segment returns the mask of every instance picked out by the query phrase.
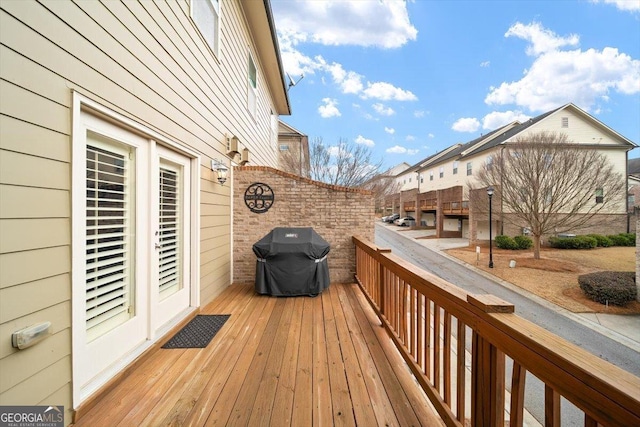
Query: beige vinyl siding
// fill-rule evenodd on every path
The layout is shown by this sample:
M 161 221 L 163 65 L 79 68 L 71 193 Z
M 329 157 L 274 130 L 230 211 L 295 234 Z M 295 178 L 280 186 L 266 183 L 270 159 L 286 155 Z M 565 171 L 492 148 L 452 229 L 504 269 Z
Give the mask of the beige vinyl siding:
M 271 113 L 275 108 L 239 2 L 222 0 L 220 56 L 215 59 L 190 19 L 188 2 L 63 2 L 3 1 L 0 5 L 0 191 L 2 202 L 0 209 L 0 310 L 0 331 L 6 338 L 17 329 L 41 321 L 51 321 L 54 336 L 23 352 L 12 348 L 6 339 L 0 347 L 0 404 L 63 404 L 68 412 L 71 408 L 70 253 L 71 100 L 73 90 L 193 151 L 201 153 L 200 182 L 200 252 L 201 304 L 205 304 L 231 282 L 230 185 L 220 186 L 210 169 L 210 158 L 224 159 L 229 165 L 223 140 L 225 134 L 236 135 L 251 152 L 252 163 L 277 166 L 277 151 L 270 145 Z M 256 118 L 247 112 L 247 57 L 251 53 L 258 69 Z

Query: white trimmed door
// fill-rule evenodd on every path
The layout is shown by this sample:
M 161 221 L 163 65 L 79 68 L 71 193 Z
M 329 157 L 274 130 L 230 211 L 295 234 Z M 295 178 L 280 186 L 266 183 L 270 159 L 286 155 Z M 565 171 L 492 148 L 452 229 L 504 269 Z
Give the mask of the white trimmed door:
M 190 247 L 190 195 L 189 186 L 191 174 L 189 158 L 160 146 L 156 146 L 156 166 L 154 170 L 157 178 L 155 192 L 158 196 L 154 203 L 154 225 L 153 235 L 155 252 L 152 261 L 152 281 L 154 285 L 151 300 L 153 308 L 151 325 L 153 333 L 189 307 L 191 291 L 190 286 Z
M 158 339 L 158 333 L 185 316 L 192 302 L 192 246 L 193 235 L 191 158 L 162 146 L 127 129 L 89 114 L 81 113 L 79 123 L 74 132 L 73 183 L 73 349 L 74 406 L 76 406 Z

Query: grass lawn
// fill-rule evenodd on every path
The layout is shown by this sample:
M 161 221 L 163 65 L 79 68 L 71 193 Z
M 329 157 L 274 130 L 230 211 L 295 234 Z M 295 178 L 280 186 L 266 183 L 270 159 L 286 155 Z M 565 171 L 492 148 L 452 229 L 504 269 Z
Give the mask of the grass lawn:
M 532 250 L 516 251 L 493 249 L 494 269 L 488 268 L 489 256 L 488 244 L 481 246 L 481 253 L 478 261 L 475 247 L 452 249 L 447 251 L 448 254 L 464 261 L 575 313 L 640 314 L 640 302 L 634 301 L 623 307 L 602 305 L 587 298 L 578 286 L 578 275 L 599 271 L 635 271 L 635 247 L 622 247 L 600 248 L 588 250 L 561 250 L 550 248 L 542 248 L 540 260 L 534 260 Z M 516 261 L 516 268 L 509 268 L 510 259 Z

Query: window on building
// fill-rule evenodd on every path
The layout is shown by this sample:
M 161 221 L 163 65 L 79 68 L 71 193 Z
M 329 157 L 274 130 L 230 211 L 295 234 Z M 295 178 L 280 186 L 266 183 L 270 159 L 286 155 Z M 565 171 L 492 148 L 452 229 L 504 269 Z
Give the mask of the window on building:
M 213 53 L 217 56 L 219 51 L 219 41 L 220 11 L 220 4 L 219 0 L 191 0 L 191 4 L 190 11 L 192 19 L 200 33 L 209 46 Z
M 420 176 L 420 183 L 421 183 L 425 182 L 423 181 L 423 177 L 421 173 Z
M 279 146 L 279 150 L 282 151 L 289 151 L 290 149 L 289 145 L 287 144 L 280 144 Z
M 471 176 L 472 174 L 472 162 L 469 162 L 466 164 L 467 176 Z
M 433 171 L 431 171 L 429 172 L 430 180 L 431 181 L 433 181 L 434 175 Z
M 562 117 L 561 120 L 561 127 L 564 128 L 568 128 L 569 126 L 569 118 L 567 117 Z
M 439 177 L 442 178 L 443 178 L 444 174 L 444 168 L 442 165 L 439 169 Z
M 257 70 L 254 62 L 250 54 L 248 60 L 248 108 L 251 114 L 255 117 L 256 111 L 257 89 Z
M 635 206 L 635 195 L 633 194 L 629 194 L 628 197 L 628 204 L 629 208 L 631 208 Z
M 459 163 L 458 161 L 454 161 L 453 164 L 453 173 L 454 175 L 458 173 L 458 169 Z
M 604 199 L 604 197 L 603 188 L 597 188 L 595 192 L 596 202 L 597 203 L 603 203 Z
M 412 178 L 410 176 L 409 181 L 410 184 L 412 182 Z
M 486 159 L 486 164 L 487 170 L 491 170 L 493 166 L 493 156 L 488 156 Z

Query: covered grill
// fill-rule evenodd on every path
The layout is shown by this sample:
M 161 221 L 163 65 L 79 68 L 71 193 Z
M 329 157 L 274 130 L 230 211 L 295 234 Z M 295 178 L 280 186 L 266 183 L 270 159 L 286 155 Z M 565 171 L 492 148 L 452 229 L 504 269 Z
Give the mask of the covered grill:
M 257 293 L 275 296 L 296 296 L 305 295 L 316 296 L 329 286 L 329 272 L 327 258 L 330 248 L 330 244 L 311 228 L 289 228 L 279 227 L 274 229 L 253 245 L 253 250 L 257 257 L 255 288 Z

